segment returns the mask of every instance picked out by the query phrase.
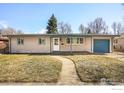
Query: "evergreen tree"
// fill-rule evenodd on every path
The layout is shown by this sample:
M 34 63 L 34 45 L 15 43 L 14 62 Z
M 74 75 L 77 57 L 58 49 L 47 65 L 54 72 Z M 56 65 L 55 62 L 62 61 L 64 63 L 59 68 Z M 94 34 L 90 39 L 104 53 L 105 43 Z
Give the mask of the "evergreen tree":
M 57 28 L 57 20 L 55 16 L 54 15 L 53 13 L 52 15 L 48 21 L 48 26 L 46 27 L 47 31 L 46 33 L 49 34 L 54 34 L 58 33 Z

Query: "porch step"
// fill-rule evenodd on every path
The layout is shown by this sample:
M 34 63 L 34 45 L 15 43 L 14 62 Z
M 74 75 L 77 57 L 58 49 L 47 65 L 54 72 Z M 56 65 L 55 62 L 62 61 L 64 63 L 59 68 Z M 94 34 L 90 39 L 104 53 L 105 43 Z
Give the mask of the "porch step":
M 72 54 L 71 52 L 61 51 L 53 51 L 52 54 L 59 55 Z

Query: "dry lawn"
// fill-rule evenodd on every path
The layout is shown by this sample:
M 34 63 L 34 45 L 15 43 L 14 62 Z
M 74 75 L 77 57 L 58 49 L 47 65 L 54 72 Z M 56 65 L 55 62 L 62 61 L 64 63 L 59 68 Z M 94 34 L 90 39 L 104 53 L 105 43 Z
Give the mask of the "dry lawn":
M 74 61 L 74 64 L 75 62 L 77 72 L 80 78 L 83 82 L 100 82 L 102 78 L 103 79 L 104 78 L 109 81 L 114 82 L 119 82 L 124 83 L 124 62 L 122 61 L 117 60 L 117 59 L 106 57 L 104 57 L 100 55 L 75 55 L 74 56 L 70 56 L 66 57 Z
M 50 83 L 48 82 L 52 83 L 57 82 L 61 68 L 62 65 L 60 61 L 56 59 L 49 57 L 51 56 L 35 55 L 0 55 L 0 82 L 39 82 L 43 83 L 45 82 Z

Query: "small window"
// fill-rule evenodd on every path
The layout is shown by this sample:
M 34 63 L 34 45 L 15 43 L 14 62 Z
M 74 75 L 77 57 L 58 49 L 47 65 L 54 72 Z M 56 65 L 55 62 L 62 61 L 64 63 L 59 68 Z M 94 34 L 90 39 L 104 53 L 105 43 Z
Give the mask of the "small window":
M 83 44 L 83 38 L 80 38 L 80 44 Z
M 74 44 L 75 40 L 75 38 L 70 38 L 72 44 Z
M 45 44 L 45 38 L 39 38 L 39 42 L 38 40 L 39 44 Z
M 54 45 L 59 45 L 58 39 L 54 39 Z
M 24 43 L 24 39 L 22 38 L 17 38 L 17 44 L 19 45 L 23 45 Z
M 71 38 L 67 38 L 66 40 L 67 44 L 70 44 L 71 42 Z
M 114 40 L 115 43 L 119 43 L 118 42 L 117 38 L 116 40 Z
M 83 44 L 83 38 L 77 38 L 77 44 Z
M 83 44 L 83 38 L 80 38 L 75 37 L 71 38 L 67 38 L 66 40 L 67 44 L 71 44 L 69 43 L 76 44 Z
M 81 43 L 80 42 L 80 38 L 77 38 L 77 44 Z

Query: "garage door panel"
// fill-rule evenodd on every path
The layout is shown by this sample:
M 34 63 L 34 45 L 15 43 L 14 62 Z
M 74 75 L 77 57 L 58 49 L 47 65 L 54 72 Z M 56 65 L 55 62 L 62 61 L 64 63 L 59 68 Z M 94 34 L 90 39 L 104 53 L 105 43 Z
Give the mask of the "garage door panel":
M 95 39 L 94 42 L 94 52 L 101 53 L 108 53 L 109 51 L 109 40 L 101 40 L 97 39 L 99 40 Z

